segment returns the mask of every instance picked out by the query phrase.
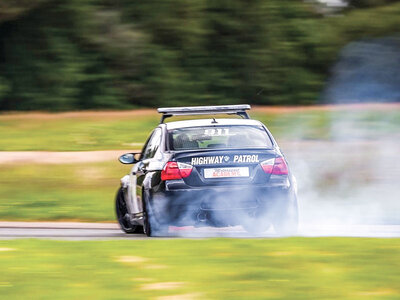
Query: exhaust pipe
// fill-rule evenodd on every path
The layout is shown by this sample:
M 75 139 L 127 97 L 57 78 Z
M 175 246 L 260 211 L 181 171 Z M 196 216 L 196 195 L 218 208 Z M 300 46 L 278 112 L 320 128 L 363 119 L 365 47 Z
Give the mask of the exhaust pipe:
M 197 221 L 200 222 L 206 222 L 208 219 L 207 212 L 203 211 L 200 211 L 197 215 Z

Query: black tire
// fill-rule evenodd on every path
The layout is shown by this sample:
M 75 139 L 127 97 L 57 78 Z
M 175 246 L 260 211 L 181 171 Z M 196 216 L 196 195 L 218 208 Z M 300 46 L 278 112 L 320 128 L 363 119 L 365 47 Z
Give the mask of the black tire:
M 124 192 L 122 188 L 119 188 L 117 192 L 115 206 L 117 219 L 121 229 L 126 233 L 128 234 L 143 233 L 143 226 L 132 224 L 128 218 L 127 217 L 127 210 L 126 203 L 124 197 Z
M 150 237 L 161 236 L 168 236 L 168 227 L 167 225 L 162 223 L 161 221 L 156 218 L 149 201 L 149 197 L 150 197 L 148 192 L 144 192 L 142 197 L 143 201 L 144 215 L 144 223 L 143 230 L 146 235 L 146 236 Z
M 285 201 L 284 205 L 280 206 L 276 211 L 273 224 L 276 234 L 283 236 L 295 236 L 298 232 L 298 225 L 299 219 L 298 208 L 298 204 L 296 195 L 292 195 L 287 201 Z
M 255 211 L 251 212 L 243 218 L 242 225 L 242 226 L 248 233 L 257 235 L 265 233 L 271 226 L 271 221 L 269 215 L 266 213 L 265 208 L 260 208 Z

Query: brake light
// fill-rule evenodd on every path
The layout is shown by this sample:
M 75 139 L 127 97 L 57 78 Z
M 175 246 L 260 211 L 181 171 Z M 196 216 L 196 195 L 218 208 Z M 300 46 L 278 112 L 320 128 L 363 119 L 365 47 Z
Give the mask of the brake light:
M 191 174 L 193 167 L 192 165 L 184 163 L 178 162 L 178 167 L 180 171 L 182 178 L 186 178 L 187 177 Z
M 288 173 L 288 168 L 286 163 L 283 157 L 276 157 L 278 158 L 269 159 L 265 161 L 261 162 L 261 166 L 264 172 L 268 174 L 279 175 L 287 175 Z
M 286 163 L 283 157 L 277 157 L 275 160 L 274 168 L 273 169 L 272 174 L 279 175 L 287 175 L 288 173 L 288 168 Z
M 166 164 L 161 173 L 161 179 L 165 181 L 166 180 L 173 180 L 180 179 L 188 177 L 191 173 L 193 167 L 192 165 L 178 162 L 171 161 Z
M 274 165 L 275 159 L 273 158 L 274 159 L 269 159 L 260 163 L 262 168 L 265 173 L 270 174 L 272 173 Z

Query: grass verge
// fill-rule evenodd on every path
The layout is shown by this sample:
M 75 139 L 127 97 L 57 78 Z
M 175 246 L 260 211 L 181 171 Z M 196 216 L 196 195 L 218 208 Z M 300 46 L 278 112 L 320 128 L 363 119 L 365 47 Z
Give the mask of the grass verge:
M 10 164 L 1 165 L 0 174 L 0 219 L 5 220 L 71 220 L 94 221 L 110 221 L 115 220 L 114 211 L 114 198 L 121 177 L 129 172 L 129 166 L 122 165 L 115 161 L 109 161 L 101 163 L 71 164 L 56 165 L 52 164 Z
M 84 242 L 33 240 L 0 241 L 0 298 L 5 299 L 227 299 L 400 299 L 400 289 L 398 282 L 400 274 L 400 239 L 326 238 L 291 238 L 287 239 L 256 240 L 244 239 L 169 240 L 137 240 Z
M 159 123 L 159 116 L 155 110 L 144 110 L 113 112 L 38 113 L 14 114 L 0 114 L 0 151 L 28 151 L 32 150 L 63 151 L 121 149 L 139 149 L 151 131 Z M 400 125 L 400 106 L 367 106 L 356 109 L 341 107 L 328 109 L 324 107 L 304 108 L 283 108 L 257 107 L 251 110 L 251 116 L 267 125 L 277 139 L 331 139 L 335 129 L 332 132 L 332 122 L 340 121 L 343 126 L 358 129 L 357 134 L 363 129 L 365 137 L 373 139 L 384 134 L 396 134 Z

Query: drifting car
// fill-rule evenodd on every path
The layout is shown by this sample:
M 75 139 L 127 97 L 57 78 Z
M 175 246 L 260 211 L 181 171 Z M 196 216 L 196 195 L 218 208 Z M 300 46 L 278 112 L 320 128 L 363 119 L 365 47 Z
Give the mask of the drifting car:
M 210 106 L 159 108 L 158 112 L 162 114 L 160 123 L 152 132 L 140 153 L 127 153 L 119 157 L 119 161 L 124 164 L 133 164 L 130 173 L 121 179 L 121 185 L 116 196 L 116 213 L 121 229 L 127 233 L 136 233 L 143 232 L 148 236 L 163 236 L 168 235 L 169 226 L 205 226 L 222 227 L 242 225 L 244 229 L 251 233 L 263 233 L 272 226 L 278 235 L 291 235 L 296 233 L 298 221 L 298 211 L 296 182 L 285 158 L 267 127 L 257 120 L 250 119 L 248 112 L 250 105 L 228 105 L 226 106 Z M 165 123 L 165 119 L 174 116 L 203 115 L 219 115 L 221 114 L 237 115 L 242 118 L 217 118 L 185 120 Z

